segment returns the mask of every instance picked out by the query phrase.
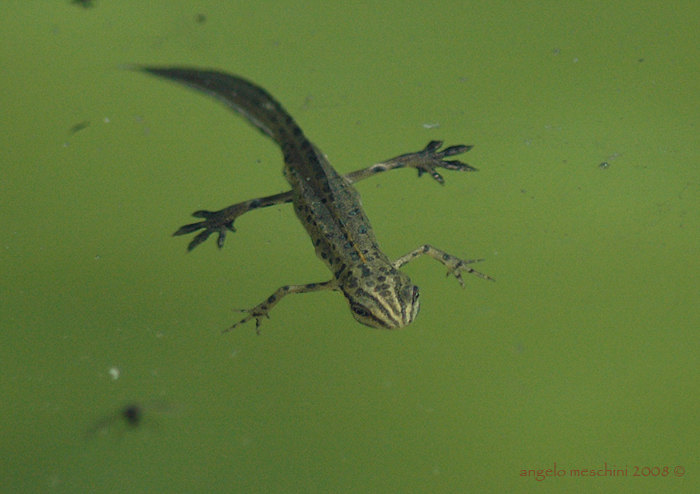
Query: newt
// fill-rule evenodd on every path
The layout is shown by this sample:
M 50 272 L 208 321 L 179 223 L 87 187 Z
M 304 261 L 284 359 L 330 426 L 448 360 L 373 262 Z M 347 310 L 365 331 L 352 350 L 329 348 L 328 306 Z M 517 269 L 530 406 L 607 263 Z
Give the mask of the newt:
M 333 277 L 325 282 L 282 286 L 257 306 L 239 311 L 248 314 L 223 332 L 229 331 L 254 319 L 259 334 L 261 322 L 281 299 L 290 294 L 329 290 L 341 292 L 348 302 L 352 315 L 358 322 L 374 328 L 393 329 L 407 327 L 419 313 L 419 289 L 400 268 L 419 256 L 426 255 L 442 263 L 464 288 L 462 271 L 493 282 L 492 278 L 469 266 L 483 259 L 463 260 L 427 244 L 421 246 L 393 261 L 380 249 L 370 222 L 362 207 L 359 194 L 354 186 L 356 182 L 385 171 L 404 168 L 416 168 L 419 176 L 427 174 L 441 184 L 445 181 L 437 170 L 476 171 L 474 167 L 457 160 L 445 159 L 469 151 L 473 146 L 457 145 L 441 149 L 444 143 L 433 139 L 423 150 L 402 155 L 344 175 L 338 173 L 321 150 L 311 142 L 289 113 L 266 90 L 243 78 L 218 71 L 175 67 L 155 67 L 139 66 L 134 69 L 177 82 L 213 97 L 244 117 L 279 146 L 283 154 L 284 176 L 291 187 L 289 191 L 238 203 L 217 211 L 199 210 L 192 215 L 202 221 L 181 226 L 173 235 L 178 236 L 199 232 L 189 243 L 188 250 L 193 250 L 214 234 L 218 234 L 217 245 L 222 248 L 228 232 L 235 232 L 234 221 L 247 212 L 279 204 L 292 203 L 296 214 L 311 239 L 317 255 L 331 271 Z

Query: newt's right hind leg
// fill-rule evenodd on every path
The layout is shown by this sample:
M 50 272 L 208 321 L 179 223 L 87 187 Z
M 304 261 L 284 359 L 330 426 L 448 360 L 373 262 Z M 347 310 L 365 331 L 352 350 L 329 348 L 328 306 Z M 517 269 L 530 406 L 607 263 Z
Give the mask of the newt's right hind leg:
M 240 216 L 248 212 L 253 210 L 278 204 L 290 203 L 293 199 L 292 192 L 288 191 L 270 196 L 250 200 L 236 204 L 215 212 L 204 210 L 197 211 L 191 215 L 205 220 L 183 226 L 172 235 L 176 236 L 185 235 L 201 230 L 188 245 L 188 251 L 192 251 L 196 247 L 208 239 L 209 236 L 215 233 L 218 233 L 217 245 L 220 249 L 223 247 L 226 235 L 228 231 L 235 232 L 235 227 L 233 225 L 234 220 Z

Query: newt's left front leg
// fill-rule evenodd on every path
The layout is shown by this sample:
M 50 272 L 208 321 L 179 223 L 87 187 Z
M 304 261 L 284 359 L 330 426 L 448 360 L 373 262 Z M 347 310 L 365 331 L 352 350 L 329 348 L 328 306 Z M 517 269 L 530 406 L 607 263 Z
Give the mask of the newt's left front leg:
M 495 281 L 494 279 L 482 273 L 475 270 L 467 265 L 483 261 L 483 259 L 469 260 L 463 260 L 444 252 L 429 245 L 425 244 L 400 258 L 393 263 L 394 267 L 398 269 L 414 259 L 422 255 L 427 255 L 440 262 L 448 268 L 448 274 L 453 274 L 464 288 L 464 282 L 461 275 L 462 270 L 467 273 L 474 274 L 486 280 Z

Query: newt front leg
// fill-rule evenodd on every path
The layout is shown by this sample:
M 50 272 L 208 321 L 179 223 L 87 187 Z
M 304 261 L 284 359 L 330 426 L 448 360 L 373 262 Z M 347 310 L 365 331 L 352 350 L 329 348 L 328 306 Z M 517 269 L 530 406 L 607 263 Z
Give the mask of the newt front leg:
M 285 285 L 277 290 L 263 302 L 256 306 L 250 309 L 237 309 L 236 312 L 246 312 L 250 314 L 244 318 L 223 331 L 224 333 L 230 331 L 243 324 L 253 319 L 256 319 L 256 332 L 259 336 L 261 322 L 263 317 L 269 318 L 269 313 L 276 304 L 286 295 L 296 293 L 304 293 L 337 289 L 337 284 L 336 280 L 328 280 L 330 281 L 319 283 L 313 283 L 305 285 Z
M 489 276 L 475 270 L 467 265 L 483 261 L 483 259 L 467 260 L 463 260 L 429 245 L 425 244 L 409 253 L 396 260 L 393 264 L 396 269 L 400 268 L 421 255 L 427 255 L 441 263 L 448 268 L 448 277 L 450 273 L 457 279 L 464 289 L 464 282 L 461 275 L 461 272 L 469 273 L 490 281 L 496 281 Z

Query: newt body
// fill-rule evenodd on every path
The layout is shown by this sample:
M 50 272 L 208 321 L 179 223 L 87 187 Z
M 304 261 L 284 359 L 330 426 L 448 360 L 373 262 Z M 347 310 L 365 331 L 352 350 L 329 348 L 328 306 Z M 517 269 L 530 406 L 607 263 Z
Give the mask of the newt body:
M 472 146 L 452 146 L 438 152 L 443 143 L 433 140 L 423 151 L 402 155 L 343 176 L 331 166 L 326 157 L 308 138 L 284 108 L 264 89 L 242 78 L 220 72 L 183 68 L 139 67 L 142 71 L 179 82 L 216 98 L 247 119 L 280 146 L 284 159 L 284 174 L 292 189 L 288 192 L 238 203 L 216 212 L 198 211 L 192 215 L 205 220 L 181 227 L 174 235 L 183 235 L 201 230 L 189 244 L 190 251 L 214 233 L 218 234 L 218 247 L 223 246 L 227 231 L 235 231 L 233 223 L 236 218 L 251 210 L 292 201 L 297 216 L 310 236 L 317 254 L 334 275 L 330 280 L 320 283 L 283 286 L 256 307 L 245 310 L 249 314 L 227 330 L 254 319 L 258 330 L 262 319 L 286 294 L 328 290 L 341 291 L 348 301 L 353 315 L 357 321 L 370 327 L 390 329 L 405 327 L 414 320 L 419 310 L 419 290 L 399 268 L 418 256 L 426 254 L 444 264 L 463 286 L 461 272 L 472 273 L 486 279 L 491 278 L 467 266 L 480 260 L 462 260 L 425 244 L 393 262 L 380 249 L 369 221 L 362 207 L 359 194 L 352 184 L 380 172 L 396 168 L 413 167 L 421 174 L 428 173 L 442 185 L 443 181 L 436 168 L 475 172 L 473 167 L 458 161 L 447 161 L 443 158 L 467 152 Z

